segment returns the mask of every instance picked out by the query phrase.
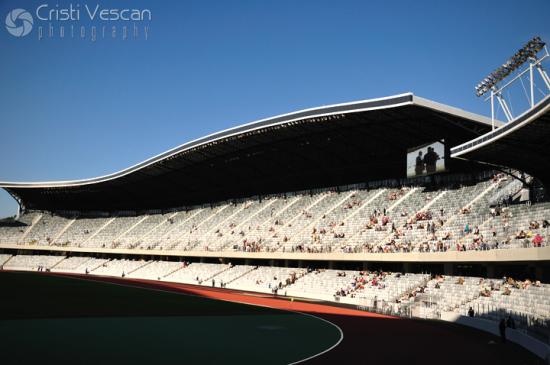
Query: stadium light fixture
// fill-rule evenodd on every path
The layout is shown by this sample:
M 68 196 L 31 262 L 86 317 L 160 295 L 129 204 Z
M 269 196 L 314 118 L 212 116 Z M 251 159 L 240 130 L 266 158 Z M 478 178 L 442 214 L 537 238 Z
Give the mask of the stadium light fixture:
M 526 45 L 515 53 L 508 61 L 491 73 L 479 83 L 475 88 L 477 97 L 480 97 L 492 89 L 496 84 L 504 79 L 508 76 L 515 70 L 519 68 L 520 66 L 531 58 L 536 58 L 537 53 L 544 48 L 545 44 L 539 36 L 536 36 L 529 41 Z
M 546 44 L 539 36 L 535 36 L 519 50 L 500 67 L 491 73 L 475 86 L 476 95 L 479 97 L 489 92 L 491 93 L 484 101 L 491 100 L 491 114 L 493 129 L 495 129 L 495 98 L 496 98 L 508 121 L 512 121 L 514 117 L 511 110 L 504 99 L 502 91 L 529 71 L 530 95 L 530 107 L 533 108 L 535 103 L 534 84 L 534 70 L 537 70 L 550 92 L 550 78 L 546 72 L 542 67 L 541 62 L 550 57 Z M 500 82 L 508 77 L 513 72 L 518 69 L 526 62 L 529 62 L 529 67 L 520 72 L 504 85 L 500 87 L 497 86 Z M 544 54 L 537 58 L 537 54 L 544 49 Z

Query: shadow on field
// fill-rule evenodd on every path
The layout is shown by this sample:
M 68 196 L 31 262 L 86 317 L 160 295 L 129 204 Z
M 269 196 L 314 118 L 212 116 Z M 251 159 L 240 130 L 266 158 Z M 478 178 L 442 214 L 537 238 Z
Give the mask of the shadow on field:
M 50 318 L 93 317 L 196 316 L 267 315 L 283 315 L 288 314 L 279 310 L 216 300 L 198 296 L 166 291 L 153 290 L 135 286 L 119 285 L 97 280 L 87 280 L 45 273 L 23 272 L 0 272 L 0 290 L 3 294 L 0 303 L 0 319 L 27 319 Z M 109 281 L 116 281 L 111 277 Z

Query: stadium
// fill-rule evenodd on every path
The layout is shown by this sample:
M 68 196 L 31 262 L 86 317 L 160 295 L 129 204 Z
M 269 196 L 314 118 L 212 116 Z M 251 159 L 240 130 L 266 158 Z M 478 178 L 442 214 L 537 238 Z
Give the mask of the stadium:
M 2 292 L 18 294 L 1 298 L 2 357 L 9 363 L 169 363 L 306 363 L 317 364 L 378 362 L 449 363 L 478 363 L 529 364 L 546 363 L 550 358 L 550 205 L 548 201 L 550 153 L 545 143 L 550 137 L 550 96 L 545 96 L 520 115 L 505 123 L 407 93 L 388 97 L 310 108 L 248 123 L 192 140 L 124 170 L 91 179 L 47 182 L 0 182 L 19 205 L 18 216 L 0 221 L 0 282 Z M 549 55 L 540 38 L 534 38 L 522 52 L 535 58 L 530 67 L 539 71 L 549 90 L 548 78 L 536 55 L 544 50 L 541 62 Z M 497 74 L 480 86 L 480 94 L 490 90 L 507 75 Z M 504 71 L 520 66 L 508 63 Z

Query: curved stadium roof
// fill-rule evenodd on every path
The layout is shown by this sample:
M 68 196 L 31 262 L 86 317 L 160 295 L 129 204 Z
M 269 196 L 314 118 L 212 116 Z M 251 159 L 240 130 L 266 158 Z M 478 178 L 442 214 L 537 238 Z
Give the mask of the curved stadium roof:
M 491 123 L 487 118 L 434 102 L 407 93 L 390 97 L 312 108 L 268 118 L 212 134 L 184 144 L 126 169 L 109 175 L 81 180 L 46 182 L 0 182 L 0 186 L 7 190 L 26 208 L 50 210 L 130 210 L 163 209 L 200 204 L 242 197 L 349 184 L 377 179 L 403 177 L 405 173 L 406 152 L 409 148 L 444 138 L 448 147 L 468 141 L 490 131 Z M 461 170 L 467 162 L 452 162 L 452 168 Z
M 533 107 L 504 126 L 489 132 L 473 140 L 462 144 L 451 149 L 452 157 L 489 164 L 499 167 L 507 167 L 517 169 L 528 173 L 540 179 L 549 190 L 550 188 L 550 151 L 547 144 L 550 139 L 550 94 Z

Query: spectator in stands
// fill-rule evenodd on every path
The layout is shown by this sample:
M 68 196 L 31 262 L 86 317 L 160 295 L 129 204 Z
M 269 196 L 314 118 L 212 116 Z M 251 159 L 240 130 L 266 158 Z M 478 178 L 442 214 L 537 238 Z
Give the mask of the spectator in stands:
M 480 292 L 480 295 L 483 297 L 490 297 L 491 295 L 491 291 L 487 288 L 486 288 L 484 289 Z
M 470 306 L 468 312 L 468 316 L 470 317 L 474 317 L 474 311 L 473 307 Z
M 524 239 L 528 236 L 527 235 L 522 229 L 516 236 L 515 238 L 518 239 Z
M 533 239 L 532 242 L 535 248 L 536 247 L 541 247 L 542 243 L 544 238 L 538 233 L 537 233 Z

